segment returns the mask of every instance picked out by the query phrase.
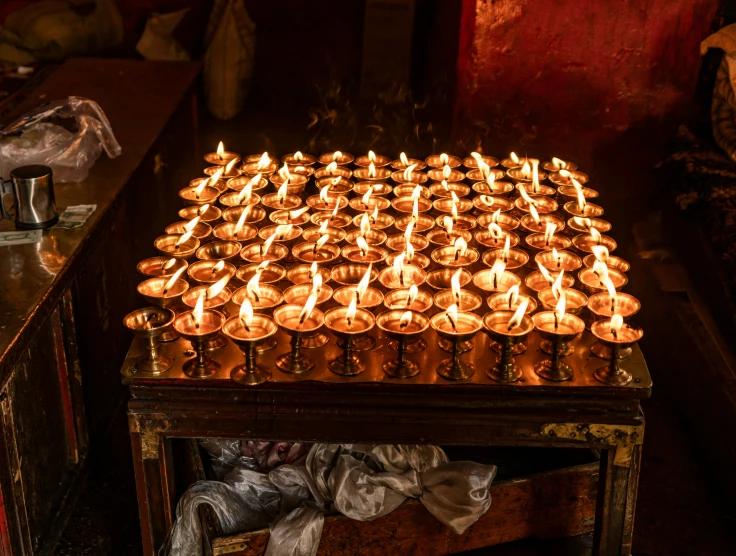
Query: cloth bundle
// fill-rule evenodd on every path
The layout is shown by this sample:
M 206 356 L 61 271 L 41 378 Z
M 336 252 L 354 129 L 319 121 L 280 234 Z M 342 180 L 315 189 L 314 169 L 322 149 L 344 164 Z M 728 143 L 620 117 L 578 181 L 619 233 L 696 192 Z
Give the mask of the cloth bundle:
M 717 73 L 711 108 L 711 118 L 714 138 L 716 142 L 732 159 L 736 161 L 736 23 L 723 28 L 706 38 L 701 44 L 701 57 L 711 48 L 717 48 L 723 50 L 725 54 Z
M 441 447 L 423 445 L 313 444 L 302 464 L 285 463 L 266 473 L 251 469 L 254 458 L 243 454 L 244 450 L 235 448 L 238 441 L 207 440 L 200 443 L 213 455 L 221 470 L 233 466 L 223 481 L 200 481 L 191 486 L 179 501 L 176 521 L 171 533 L 170 552 L 171 556 L 200 556 L 202 552 L 202 534 L 197 510 L 200 504 L 210 504 L 218 517 L 223 533 L 227 534 L 271 526 L 271 531 L 266 556 L 306 556 L 316 554 L 326 513 L 337 511 L 352 519 L 366 522 L 387 515 L 409 498 L 418 498 L 431 514 L 456 533 L 461 534 L 483 515 L 491 505 L 489 489 L 497 467 L 464 461 L 450 462 Z M 276 452 L 288 454 L 280 462 L 299 455 L 304 445 L 296 444 L 287 448 L 283 446 Z

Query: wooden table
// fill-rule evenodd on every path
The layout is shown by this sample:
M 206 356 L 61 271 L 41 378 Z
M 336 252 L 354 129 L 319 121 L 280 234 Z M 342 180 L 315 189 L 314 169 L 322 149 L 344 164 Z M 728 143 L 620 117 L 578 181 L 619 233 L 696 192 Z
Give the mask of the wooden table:
M 137 234 L 162 230 L 165 211 L 160 210 L 174 200 L 183 175 L 191 175 L 196 146 L 193 86 L 199 72 L 199 63 L 171 63 L 128 60 L 74 59 L 64 63 L 19 105 L 8 121 L 49 101 L 76 95 L 91 98 L 106 112 L 123 153 L 113 160 L 102 154 L 82 183 L 55 183 L 57 210 L 76 204 L 97 204 L 97 209 L 83 226 L 73 229 L 46 229 L 41 243 L 0 247 L 0 403 L 0 555 L 35 554 L 52 548 L 80 476 L 86 455 L 106 430 L 112 414 L 124 399 L 117 372 L 129 344 L 129 335 L 118 325 L 136 299 L 132 276 L 123 270 L 153 251 L 149 241 L 140 242 Z M 13 230 L 12 222 L 1 221 L 0 231 Z
M 644 424 L 640 400 L 649 396 L 652 384 L 642 355 L 637 346 L 625 366 L 635 378 L 627 387 L 609 387 L 596 382 L 592 372 L 604 362 L 589 355 L 590 333 L 585 334 L 568 360 L 576 371 L 572 381 L 553 384 L 537 377 L 531 367 L 544 357 L 538 350 L 538 337 L 531 335 L 527 352 L 517 358 L 523 369 L 523 381 L 508 385 L 495 384 L 484 374 L 485 367 L 496 358 L 483 334 L 476 336 L 474 349 L 463 358 L 476 364 L 476 374 L 465 382 L 451 383 L 435 374 L 436 365 L 448 355 L 440 350 L 432 332 L 427 333 L 428 350 L 411 356 L 423 369 L 418 376 L 404 380 L 391 379 L 380 370 L 381 362 L 395 354 L 381 337 L 375 350 L 362 353 L 368 364 L 364 374 L 348 378 L 330 374 L 325 362 L 339 353 L 334 337 L 326 348 L 308 351 L 317 363 L 315 369 L 300 377 L 273 370 L 273 381 L 256 387 L 242 387 L 229 379 L 229 370 L 242 361 L 242 355 L 232 343 L 216 353 L 223 369 L 211 378 L 199 380 L 186 377 L 180 370 L 189 344 L 182 339 L 161 348 L 176 357 L 175 367 L 159 378 L 137 378 L 134 368 L 136 358 L 143 354 L 143 346 L 134 341 L 122 371 L 125 383 L 130 387 L 129 418 L 145 555 L 153 555 L 162 544 L 175 516 L 174 478 L 171 439 L 211 437 L 324 442 L 432 443 L 437 445 L 587 447 L 602 449 L 594 538 L 596 554 L 612 556 L 630 554 Z M 279 347 L 259 358 L 262 363 L 273 366 L 276 355 L 287 350 L 287 337 L 279 335 Z

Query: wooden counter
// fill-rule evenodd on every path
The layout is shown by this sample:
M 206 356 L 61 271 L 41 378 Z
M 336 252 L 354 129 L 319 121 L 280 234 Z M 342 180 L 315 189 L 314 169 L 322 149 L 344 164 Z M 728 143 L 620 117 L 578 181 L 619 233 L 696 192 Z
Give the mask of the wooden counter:
M 1 555 L 37 553 L 54 540 L 59 515 L 63 515 L 66 497 L 95 438 L 103 434 L 112 414 L 123 398 L 118 372 L 131 338 L 119 323 L 130 307 L 135 306 L 135 277 L 129 271 L 134 262 L 152 253 L 149 237 L 162 228 L 178 189 L 196 172 L 196 105 L 192 90 L 199 71 L 199 64 L 89 59 L 76 59 L 65 62 L 21 104 L 9 120 L 43 103 L 73 95 L 88 97 L 98 102 L 108 116 L 123 153 L 113 160 L 101 155 L 84 182 L 54 185 L 59 214 L 69 205 L 96 204 L 98 209 L 80 229 L 47 229 L 40 244 L 0 247 L 0 401 L 3 434 L 0 444 L 0 551 Z M 14 229 L 11 222 L 1 221 L 0 231 Z

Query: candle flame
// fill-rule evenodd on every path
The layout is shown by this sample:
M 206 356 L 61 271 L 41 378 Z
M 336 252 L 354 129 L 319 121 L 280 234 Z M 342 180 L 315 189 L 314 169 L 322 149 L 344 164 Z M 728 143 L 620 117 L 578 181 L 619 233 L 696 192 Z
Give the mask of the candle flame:
M 231 277 L 228 273 L 225 276 L 215 283 L 209 287 L 206 291 L 206 298 L 209 299 L 213 298 L 220 294 L 224 289 L 228 283 Z
M 378 213 L 379 213 L 377 204 L 374 208 L 373 212 L 371 213 L 370 220 L 373 223 L 375 223 L 378 217 Z
M 300 162 L 303 161 L 304 157 L 302 152 L 301 154 L 301 151 L 296 151 L 294 154 L 294 159 Z
M 573 220 L 577 226 L 584 228 L 589 230 L 592 226 L 592 222 L 590 218 L 579 217 L 575 216 Z
M 525 179 L 529 179 L 531 176 L 531 169 L 528 158 L 527 160 L 526 158 L 525 161 L 523 165 L 521 170 L 522 174 Z
M 243 325 L 246 330 L 250 331 L 250 326 L 252 323 L 254 317 L 254 313 L 252 305 L 248 299 L 244 298 L 239 311 L 239 318 Z
M 471 157 L 475 159 L 477 163 L 479 163 L 483 161 L 482 155 L 480 153 L 476 152 L 472 152 L 470 153 Z
M 529 204 L 529 210 L 532 217 L 535 222 L 535 223 L 539 225 L 541 221 L 539 214 L 537 210 L 533 204 Z
M 325 169 L 328 174 L 334 175 L 334 174 L 338 167 L 337 163 L 333 161 L 327 165 Z
M 490 167 L 488 167 L 488 173 L 485 179 L 487 185 L 490 191 L 493 192 L 495 183 L 496 177 L 495 173 L 490 171 Z
M 557 267 L 559 268 L 561 264 L 561 257 L 556 249 L 553 246 L 552 251 L 552 256 L 554 260 Z
M 363 205 L 367 207 L 369 203 L 371 196 L 373 192 L 373 188 L 371 185 L 363 196 L 361 200 Z
M 532 160 L 532 189 L 534 193 L 538 193 L 540 188 L 539 177 L 539 160 Z
M 502 229 L 499 224 L 493 222 L 488 226 L 488 230 L 493 239 L 497 241 L 503 237 L 504 233 Z
M 209 209 L 210 207 L 210 203 L 203 205 L 197 209 L 196 214 L 198 215 L 202 215 L 206 213 Z
M 165 271 L 172 267 L 176 262 L 177 258 L 170 258 L 163 263 L 161 269 Z
M 583 194 L 582 188 L 578 189 L 576 187 L 577 200 L 578 206 L 581 212 L 584 214 L 586 209 L 586 203 L 585 198 Z
M 204 293 L 200 295 L 192 312 L 192 318 L 196 329 L 198 330 L 202 321 L 204 309 L 204 305 L 205 297 Z
M 596 260 L 600 261 L 607 264 L 609 257 L 609 252 L 606 246 L 599 245 L 595 245 L 591 247 L 591 248 Z
M 401 162 L 404 167 L 408 167 L 409 165 L 409 161 L 407 155 L 406 156 L 405 152 L 401 152 L 399 157 Z
M 621 329 L 623 325 L 623 317 L 619 314 L 615 314 L 611 316 L 610 326 L 610 330 L 615 339 Z
M 442 222 L 443 220 L 443 225 L 446 231 L 446 234 L 449 239 L 451 233 L 453 229 L 454 223 L 453 219 L 449 216 L 444 216 Z
M 408 307 L 417 299 L 419 291 L 417 285 L 413 285 L 409 288 L 408 292 L 405 306 Z
M 506 265 L 502 259 L 496 258 L 490 270 L 490 278 L 493 284 L 493 289 L 498 289 L 498 284 L 505 270 Z
M 441 153 L 439 158 L 440 162 L 440 164 L 444 165 L 448 165 L 449 163 L 449 156 L 445 153 Z
M 540 272 L 544 278 L 548 283 L 550 286 L 554 283 L 554 279 L 547 269 L 537 261 L 538 268 Z
M 232 171 L 235 165 L 238 161 L 238 159 L 237 158 L 233 158 L 225 167 L 224 172 L 229 175 Z
M 491 219 L 493 223 L 498 223 L 500 220 L 501 211 L 502 210 L 498 209 L 492 214 L 492 218 Z
M 199 199 L 205 188 L 209 182 L 210 177 L 209 179 L 202 179 L 201 183 L 197 186 L 195 187 L 194 192 L 197 199 Z
M 557 278 L 554 282 L 551 287 L 554 298 L 558 300 L 563 293 L 563 282 L 564 270 L 561 270 Z
M 200 220 L 201 216 L 195 216 L 194 218 L 187 222 L 184 226 L 185 231 L 188 232 L 192 232 L 194 229 L 198 224 Z
M 330 185 L 326 185 L 320 190 L 319 197 L 322 202 L 326 207 L 328 204 L 328 195 L 330 187 Z
M 567 164 L 566 162 L 556 157 L 552 157 L 552 163 L 555 168 L 557 170 L 566 168 Z
M 333 153 L 333 162 L 336 162 L 342 159 L 343 155 L 341 151 L 338 150 Z
M 564 169 L 560 169 L 558 173 L 559 173 L 559 176 L 566 179 L 570 178 L 571 174 L 568 170 Z
M 411 236 L 413 232 L 414 225 L 414 221 L 410 221 L 404 233 L 404 236 L 407 243 L 411 242 L 410 241 Z
M 335 218 L 338 213 L 340 206 L 339 198 L 340 197 L 336 198 L 336 202 L 335 206 L 331 212 L 331 215 L 329 219 L 330 221 L 334 218 Z
M 295 210 L 293 210 L 289 211 L 289 220 L 294 220 L 298 219 L 301 215 L 306 213 L 309 209 L 309 208 L 310 207 L 306 206 L 305 207 Z
M 178 247 L 185 243 L 192 237 L 193 233 L 193 231 L 187 231 L 179 237 L 175 244 L 176 247 Z
M 461 237 L 457 237 L 454 242 L 455 254 L 455 260 L 457 260 L 459 256 L 464 256 L 467 250 L 467 242 Z
M 515 304 L 516 304 L 519 298 L 519 284 L 514 284 L 507 292 L 505 298 L 507 304 L 509 309 Z
M 401 316 L 399 321 L 399 325 L 400 329 L 406 328 L 412 321 L 413 319 L 413 315 L 411 311 L 405 311 Z
M 375 151 L 369 150 L 368 153 L 368 158 L 371 163 L 375 163 L 376 161 L 376 156 L 374 152 Z
M 277 235 L 276 233 L 275 233 L 265 240 L 261 247 L 261 256 L 264 257 L 268 252 L 271 246 L 275 240 Z
M 480 159 L 478 161 L 478 168 L 481 173 L 481 174 L 486 181 L 492 173 L 490 170 L 490 166 L 483 161 L 484 160 Z M 493 173 L 494 179 L 495 181 L 495 173 Z
M 316 251 L 320 249 L 327 243 L 330 238 L 329 234 L 325 234 L 321 236 L 320 237 L 315 244 L 315 251 Z
M 368 172 L 368 176 L 371 178 L 375 178 L 377 173 L 376 170 L 375 164 L 372 162 L 369 163 Z
M 507 263 L 510 252 L 510 236 L 506 234 L 505 243 L 501 253 L 502 255 L 502 259 Z
M 219 167 L 209 178 L 206 184 L 212 187 L 216 187 L 217 182 L 221 179 L 222 176 L 225 171 L 225 167 Z
M 220 141 L 217 147 L 216 151 L 219 158 L 221 159 L 224 157 L 225 151 L 224 145 L 222 141 Z
M 262 177 L 260 173 L 257 173 L 254 177 L 249 180 L 244 188 L 240 192 L 237 198 L 238 203 L 240 204 L 249 202 L 251 197 L 253 188 L 260 183 L 261 177 Z
M 562 322 L 564 318 L 566 307 L 566 297 L 564 291 L 561 291 L 559 298 L 555 306 L 555 310 L 556 324 L 555 328 L 557 328 L 558 323 Z
M 532 199 L 532 198 L 521 184 L 517 184 L 517 188 L 519 192 L 521 197 L 527 202 L 529 206 L 536 206 L 537 202 L 536 200 Z
M 358 303 L 360 303 L 360 300 L 364 295 L 368 288 L 372 271 L 372 263 L 370 263 L 365 273 L 359 282 L 356 288 L 356 295 Z
M 261 292 L 260 285 L 260 280 L 263 270 L 259 267 L 254 274 L 246 284 L 246 291 L 249 297 L 252 297 L 256 302 L 260 301 Z
M 412 190 L 411 197 L 410 195 L 411 200 L 416 202 L 421 197 L 422 193 L 422 186 L 418 185 Z
M 288 184 L 290 183 L 286 179 L 278 189 L 277 194 L 277 199 L 282 205 L 287 195 L 288 189 Z
M 443 165 L 442 176 L 445 181 L 446 180 L 450 177 L 452 170 L 449 165 L 445 165 L 444 167 Z
M 451 205 L 451 213 L 453 221 L 456 221 L 458 217 L 458 210 L 456 202 L 455 203 L 454 199 Z M 454 196 L 454 191 L 453 194 Z
M 291 180 L 292 176 L 286 163 L 284 163 L 284 164 L 278 171 L 279 176 L 285 180 Z
M 440 183 L 443 188 L 446 192 L 449 191 L 450 191 L 448 183 L 444 178 Z
M 360 223 L 360 236 L 365 237 L 371 229 L 371 225 L 370 218 L 365 213 L 361 216 Z
M 402 284 L 403 284 L 404 263 L 405 255 L 403 252 L 394 258 L 393 267 L 394 271 L 396 275 L 399 279 Z
M 293 228 L 293 224 L 280 224 L 275 229 L 274 235 L 278 235 L 278 240 L 280 241 L 284 240 L 285 237 L 289 235 Z
M 592 239 L 596 244 L 596 246 L 599 246 L 601 242 L 601 235 L 599 231 L 594 227 L 591 227 L 589 231 Z
M 182 267 L 175 272 L 169 279 L 165 284 L 162 291 L 162 295 L 165 297 L 169 290 L 173 287 L 184 271 L 185 271 L 186 267 Z
M 312 281 L 312 287 L 310 291 L 311 292 L 315 292 L 319 293 L 321 291 L 323 283 L 323 279 L 322 275 L 318 273 L 313 276 Z
M 353 298 L 350 303 L 346 311 L 346 315 L 347 325 L 350 330 L 352 327 L 352 323 L 356 315 L 357 311 L 357 303 L 355 298 Z
M 365 257 L 369 249 L 369 246 L 363 236 L 358 236 L 356 239 L 356 243 L 360 250 L 361 254 L 361 256 Z
M 406 262 L 411 264 L 414 258 L 415 252 L 415 250 L 412 244 L 408 241 L 407 240 L 404 254 L 405 252 L 405 258 Z
M 327 233 L 327 232 L 329 221 L 324 219 L 318 229 L 319 234 L 323 234 Z
M 259 172 L 265 168 L 271 163 L 270 158 L 267 152 L 264 152 L 261 156 L 256 166 L 256 170 Z
M 515 153 L 516 152 L 511 152 L 510 154 L 510 158 L 513 162 L 514 164 L 518 165 L 520 161 L 518 157 Z
M 412 222 L 417 222 L 418 220 L 419 214 L 418 199 L 413 200 L 412 215 Z
M 300 313 L 299 318 L 299 325 L 301 326 L 305 320 L 309 319 L 316 305 L 318 297 L 318 293 L 316 291 L 312 291 L 309 295 Z
M 611 306 L 613 310 L 616 304 L 618 295 L 613 282 L 609 276 L 605 276 L 605 278 L 602 282 L 608 291 L 609 297 L 611 301 Z
M 495 202 L 495 198 L 491 196 L 482 194 L 480 197 L 481 202 L 488 207 L 492 207 Z M 500 209 L 498 209 L 498 212 L 500 212 Z
M 460 303 L 461 286 L 460 285 L 460 277 L 463 270 L 459 269 L 451 276 L 451 289 L 455 303 Z
M 515 312 L 509 320 L 508 325 L 508 332 L 520 325 L 528 307 L 529 303 L 529 299 L 527 298 L 522 301 L 517 308 Z
M 309 277 L 312 278 L 318 273 L 318 266 L 316 262 L 316 261 L 311 264 L 309 271 Z
M 446 310 L 445 314 L 453 329 L 456 330 L 456 325 L 458 318 L 458 307 L 456 304 L 452 304 Z
M 414 164 L 410 165 L 404 170 L 403 177 L 406 182 L 411 182 L 413 177 L 413 172 L 417 166 L 417 164 Z
M 556 224 L 552 222 L 546 222 L 546 228 L 544 234 L 545 246 L 549 246 L 553 238 L 555 232 L 557 228 Z
M 240 216 L 236 224 L 233 229 L 233 237 L 237 238 L 245 223 L 252 209 L 252 205 L 246 205 L 242 211 Z
M 610 280 L 609 275 L 608 268 L 606 264 L 600 261 L 596 260 L 593 265 L 592 269 L 598 278 L 601 285 L 603 285 L 608 280 Z

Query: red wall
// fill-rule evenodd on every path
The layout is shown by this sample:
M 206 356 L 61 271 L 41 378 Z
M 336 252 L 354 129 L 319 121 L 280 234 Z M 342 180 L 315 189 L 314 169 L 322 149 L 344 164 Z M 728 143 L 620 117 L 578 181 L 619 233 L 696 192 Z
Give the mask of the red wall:
M 581 162 L 589 156 L 587 152 L 614 141 L 623 134 L 637 131 L 666 133 L 670 126 L 688 116 L 700 65 L 699 42 L 709 34 L 721 0 L 464 0 L 458 64 L 458 84 L 456 98 L 456 134 L 462 136 L 472 132 L 472 121 L 487 129 L 487 148 L 522 148 L 527 145 L 554 149 L 558 145 Z

